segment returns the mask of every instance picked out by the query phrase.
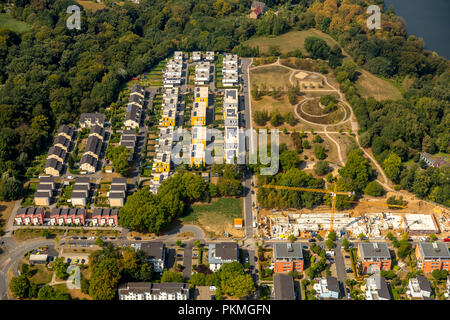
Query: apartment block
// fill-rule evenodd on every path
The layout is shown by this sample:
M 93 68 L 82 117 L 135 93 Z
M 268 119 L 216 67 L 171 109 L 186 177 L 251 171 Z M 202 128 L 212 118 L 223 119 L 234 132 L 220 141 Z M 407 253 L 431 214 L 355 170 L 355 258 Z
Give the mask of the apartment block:
M 435 270 L 445 270 L 450 271 L 450 254 L 449 249 L 447 243 L 443 242 L 420 242 L 416 245 L 415 252 L 417 260 L 417 268 L 427 273 L 431 272 Z
M 304 261 L 302 247 L 301 243 L 275 243 L 273 247 L 273 254 L 274 272 L 303 271 L 304 265 Z
M 362 264 L 363 272 L 370 273 L 374 273 L 381 270 L 390 270 L 392 261 L 390 253 L 387 244 L 383 242 L 376 242 L 372 243 L 359 243 L 357 253 L 358 261 Z
M 295 300 L 295 295 L 294 284 L 292 276 L 284 274 L 278 273 L 280 274 L 275 274 L 273 277 L 274 299 L 275 300 Z

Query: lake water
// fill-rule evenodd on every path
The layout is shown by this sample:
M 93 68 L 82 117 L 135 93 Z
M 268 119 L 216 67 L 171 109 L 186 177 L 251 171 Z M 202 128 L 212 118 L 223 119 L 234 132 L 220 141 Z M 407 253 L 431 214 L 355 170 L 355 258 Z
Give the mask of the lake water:
M 408 35 L 414 35 L 423 38 L 426 45 L 426 49 L 434 51 L 450 60 L 450 0 L 385 0 L 385 7 L 393 6 L 396 15 L 403 17 L 406 22 L 406 27 Z

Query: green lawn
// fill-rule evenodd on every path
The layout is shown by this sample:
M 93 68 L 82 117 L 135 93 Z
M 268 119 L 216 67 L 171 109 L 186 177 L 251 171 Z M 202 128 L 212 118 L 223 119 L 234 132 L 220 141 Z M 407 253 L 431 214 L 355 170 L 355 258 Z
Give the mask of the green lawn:
M 34 265 L 34 266 L 30 268 L 30 272 L 33 276 L 29 279 L 33 282 L 37 284 L 47 284 L 51 282 L 52 278 L 52 271 L 48 270 L 46 266 L 44 265 Z
M 243 44 L 253 47 L 259 46 L 260 53 L 268 53 L 269 47 L 272 46 L 278 46 L 281 53 L 285 54 L 296 49 L 300 49 L 303 54 L 308 54 L 304 48 L 304 41 L 308 36 L 312 36 L 320 38 L 326 41 L 330 47 L 335 46 L 336 41 L 330 36 L 318 30 L 314 29 L 308 29 L 310 30 L 296 31 L 292 31 L 281 35 L 276 37 L 255 37 L 248 40 Z
M 217 220 L 218 223 L 226 219 L 242 218 L 242 198 L 218 198 L 218 199 L 206 204 L 196 204 L 191 206 L 188 211 L 186 215 L 181 218 L 182 221 L 186 223 L 197 223 L 199 218 L 207 216 L 209 219 L 207 220 Z
M 30 28 L 29 25 L 24 22 L 16 20 L 9 15 L 10 14 L 2 13 L 0 15 L 0 29 L 7 29 L 13 31 L 17 33 L 22 33 L 27 31 L 31 29 Z

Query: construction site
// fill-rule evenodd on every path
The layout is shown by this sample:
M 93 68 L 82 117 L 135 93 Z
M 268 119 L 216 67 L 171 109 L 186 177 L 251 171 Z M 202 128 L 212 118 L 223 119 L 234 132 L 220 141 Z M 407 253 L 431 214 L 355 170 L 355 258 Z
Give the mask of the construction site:
M 260 220 L 260 231 L 262 236 L 274 239 L 280 239 L 287 238 L 291 235 L 301 238 L 307 238 L 311 237 L 315 234 L 325 234 L 331 230 L 338 232 L 343 232 L 356 237 L 361 234 L 373 239 L 382 238 L 389 232 L 396 231 L 407 231 L 412 236 L 425 236 L 433 233 L 434 234 L 447 233 L 450 229 L 450 225 L 449 220 L 444 218 L 437 220 L 434 214 L 424 214 L 383 212 L 367 214 L 360 216 L 353 216 L 349 213 L 304 213 L 292 211 L 281 211 L 263 215 Z
M 300 187 L 294 187 L 271 185 L 265 185 L 261 187 L 282 190 L 290 190 L 329 194 L 332 199 L 331 211 L 328 206 L 319 206 L 313 210 L 306 209 L 296 210 L 272 210 L 264 209 L 258 210 L 258 227 L 260 236 L 271 239 L 285 239 L 292 235 L 299 238 L 309 238 L 318 235 L 324 236 L 330 231 L 334 231 L 339 234 L 347 234 L 351 237 L 357 237 L 362 234 L 365 238 L 382 239 L 390 232 L 399 233 L 407 232 L 412 237 L 424 238 L 432 233 L 445 238 L 450 236 L 450 214 L 447 209 L 421 200 L 410 199 L 402 205 L 394 205 L 374 199 L 361 199 L 357 201 L 343 201 L 354 203 L 353 208 L 344 212 L 336 212 L 336 200 L 337 196 L 351 197 L 354 193 L 337 191 L 335 183 L 334 190 L 316 189 Z

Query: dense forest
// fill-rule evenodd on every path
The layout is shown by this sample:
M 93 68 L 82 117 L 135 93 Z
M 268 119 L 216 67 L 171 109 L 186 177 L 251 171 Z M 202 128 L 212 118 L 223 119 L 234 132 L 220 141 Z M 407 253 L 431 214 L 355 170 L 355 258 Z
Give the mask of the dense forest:
M 370 147 L 393 181 L 423 198 L 450 205 L 449 169 L 422 169 L 419 164 L 404 166 L 405 161 L 413 159 L 418 163 L 418 152 L 450 152 L 450 106 L 450 70 L 449 61 L 424 49 L 423 41 L 413 36 L 407 37 L 403 21 L 389 8 L 382 13 L 382 30 L 367 30 L 365 7 L 370 4 L 382 4 L 381 0 L 278 0 L 265 1 L 271 10 L 260 19 L 255 20 L 247 18 L 252 0 L 141 0 L 139 6 L 126 2 L 121 6 L 110 0 L 105 9 L 94 12 L 82 9 L 81 30 L 66 29 L 67 7 L 77 2 L 66 0 L 12 0 L 11 16 L 27 23 L 32 30 L 19 34 L 6 30 L 0 30 L 0 174 L 7 172 L 7 179 L 15 178 L 24 179 L 25 168 L 36 154 L 44 154 L 59 124 L 75 122 L 81 112 L 102 111 L 114 101 L 123 83 L 153 66 L 176 50 L 201 50 L 232 51 L 243 55 L 257 53 L 258 49 L 245 47 L 240 43 L 256 35 L 278 35 L 291 30 L 302 30 L 314 27 L 332 35 L 358 66 L 380 76 L 390 78 L 402 87 L 403 100 L 378 102 L 360 97 L 354 84 L 358 74 L 330 57 L 330 66 L 334 69 L 341 86 L 353 108 L 361 127 L 360 134 L 361 144 Z M 401 159 L 399 164 L 395 156 Z

